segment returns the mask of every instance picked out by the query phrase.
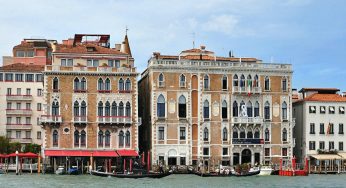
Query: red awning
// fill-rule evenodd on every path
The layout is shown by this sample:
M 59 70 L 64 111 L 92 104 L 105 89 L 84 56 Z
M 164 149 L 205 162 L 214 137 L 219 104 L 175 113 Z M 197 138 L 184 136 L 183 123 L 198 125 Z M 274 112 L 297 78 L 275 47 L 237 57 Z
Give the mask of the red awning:
M 87 157 L 91 156 L 98 157 L 118 157 L 118 154 L 113 150 L 108 151 L 100 150 L 101 151 L 95 150 L 45 150 L 45 156 L 52 156 L 77 157 Z
M 134 150 L 128 150 L 122 149 L 124 150 L 117 150 L 118 155 L 124 157 L 134 157 L 138 156 L 138 153 Z
M 37 158 L 38 156 L 39 155 L 29 152 L 27 153 L 18 153 L 18 157 L 27 158 Z M 7 157 L 16 157 L 16 153 L 12 153 L 6 156 Z
M 7 155 L 3 154 L 0 154 L 0 158 L 7 158 Z

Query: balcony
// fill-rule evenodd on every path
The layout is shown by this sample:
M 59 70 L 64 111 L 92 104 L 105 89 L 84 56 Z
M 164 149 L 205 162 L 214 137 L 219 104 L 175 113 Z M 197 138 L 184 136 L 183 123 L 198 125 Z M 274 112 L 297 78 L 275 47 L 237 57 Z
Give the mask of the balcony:
M 6 124 L 6 129 L 9 130 L 31 130 L 32 128 L 32 124 Z
M 232 122 L 235 123 L 251 124 L 261 124 L 263 121 L 263 119 L 259 117 L 232 117 Z
M 74 89 L 74 93 L 86 93 L 88 91 L 85 89 Z
M 28 143 L 32 143 L 32 138 L 10 138 L 10 141 L 13 142 L 17 142 L 25 144 Z
M 120 90 L 117 92 L 122 93 L 131 93 L 133 91 L 129 90 Z
M 73 122 L 76 123 L 87 123 L 87 116 L 74 116 L 73 118 Z
M 30 109 L 6 109 L 6 115 L 16 115 L 31 116 L 32 114 L 32 110 Z
M 232 89 L 232 94 L 237 94 L 235 93 L 242 94 L 261 94 L 262 90 L 262 88 L 260 87 L 251 87 L 250 89 L 247 87 L 233 86 Z
M 238 138 L 236 139 L 232 139 L 232 144 L 264 144 L 264 140 L 262 139 L 252 139 L 242 138 Z
M 111 90 L 98 90 L 98 93 L 111 93 Z
M 112 73 L 120 73 L 118 72 L 124 73 L 122 72 L 131 73 L 136 73 L 136 68 L 134 67 L 129 68 L 127 67 L 117 67 L 119 68 L 113 67 L 103 66 L 95 67 L 79 66 L 68 66 L 52 65 L 49 65 L 45 66 L 45 71 L 60 72 L 93 72 Z
M 31 96 L 33 95 L 6 95 L 6 100 L 11 101 L 31 101 L 33 97 Z
M 97 122 L 103 124 L 131 124 L 132 122 L 131 117 L 125 116 L 98 116 L 97 118 Z
M 43 123 L 48 123 L 57 124 L 62 123 L 62 117 L 59 115 L 42 115 L 40 119 L 40 122 Z

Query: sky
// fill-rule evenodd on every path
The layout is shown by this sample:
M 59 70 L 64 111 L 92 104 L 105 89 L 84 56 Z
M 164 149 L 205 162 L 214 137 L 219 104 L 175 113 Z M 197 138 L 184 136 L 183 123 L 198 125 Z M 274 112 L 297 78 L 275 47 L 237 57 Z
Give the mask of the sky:
M 146 68 L 148 60 L 154 52 L 160 52 L 167 55 L 178 55 L 182 50 L 191 49 L 195 40 L 196 48 L 204 44 L 207 50 L 214 51 L 217 56 L 228 56 L 229 51 L 233 50 L 235 57 L 255 57 L 260 59 L 265 63 L 288 63 L 293 65 L 293 88 L 312 87 L 334 87 L 346 92 L 346 64 L 345 60 L 346 48 L 346 0 L 207 0 L 171 0 L 167 1 L 159 0 L 59 0 L 55 1 L 41 0 L 0 0 L 0 56 L 12 55 L 12 48 L 25 38 L 38 38 L 54 39 L 59 41 L 72 37 L 77 33 L 98 34 L 111 34 L 111 45 L 122 42 L 125 34 L 125 27 L 129 28 L 128 35 L 137 70 L 141 72 Z

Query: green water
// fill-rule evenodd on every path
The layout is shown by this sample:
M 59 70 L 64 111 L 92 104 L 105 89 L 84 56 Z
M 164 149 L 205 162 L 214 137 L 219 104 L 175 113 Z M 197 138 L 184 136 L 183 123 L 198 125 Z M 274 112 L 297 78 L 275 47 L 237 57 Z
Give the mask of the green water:
M 160 179 L 150 179 L 146 178 L 142 179 L 126 179 L 106 177 L 100 177 L 88 175 L 71 176 L 69 175 L 34 175 L 26 174 L 17 176 L 14 174 L 8 174 L 4 175 L 0 175 L 0 188 L 9 188 L 54 187 L 70 188 L 75 187 L 79 188 L 90 187 L 102 188 L 105 187 L 168 187 L 176 188 L 183 187 L 194 187 L 198 188 L 203 187 L 346 187 L 346 174 L 338 175 L 311 175 L 307 177 L 291 177 L 269 176 L 236 177 L 201 177 L 194 175 L 173 175 Z

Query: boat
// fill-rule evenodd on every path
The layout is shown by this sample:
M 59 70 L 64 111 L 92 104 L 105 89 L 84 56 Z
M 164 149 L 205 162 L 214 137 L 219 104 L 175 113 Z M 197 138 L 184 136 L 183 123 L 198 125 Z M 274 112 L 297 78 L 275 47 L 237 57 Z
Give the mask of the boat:
M 232 176 L 243 177 L 248 176 L 252 176 L 260 174 L 260 170 L 251 170 L 251 171 L 239 173 L 238 172 L 234 172 L 233 171 Z
M 55 174 L 60 175 L 61 175 L 65 174 L 65 170 L 64 166 L 59 166 L 57 170 L 56 169 Z
M 227 174 L 213 173 L 205 173 L 195 172 L 194 174 L 201 177 L 228 177 L 232 175 L 231 173 Z
M 78 175 L 79 173 L 79 172 L 78 168 L 74 167 L 68 169 L 68 174 L 71 175 Z
M 109 177 L 126 178 L 136 178 L 134 179 L 141 178 L 162 178 L 167 176 L 171 174 L 172 173 L 166 172 L 168 173 L 156 173 L 138 174 L 115 174 L 106 172 L 96 171 L 91 171 L 90 174 L 92 175 L 105 177 Z
M 272 171 L 273 173 L 273 168 L 270 166 L 263 166 L 259 167 L 252 167 L 250 170 L 250 172 L 253 171 L 261 170 L 260 171 L 259 175 L 271 175 Z

